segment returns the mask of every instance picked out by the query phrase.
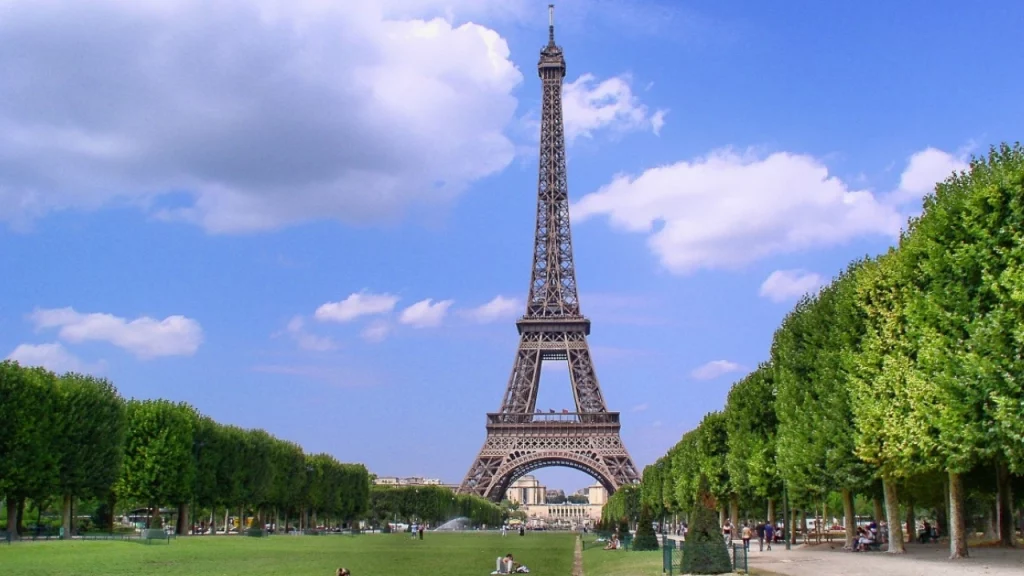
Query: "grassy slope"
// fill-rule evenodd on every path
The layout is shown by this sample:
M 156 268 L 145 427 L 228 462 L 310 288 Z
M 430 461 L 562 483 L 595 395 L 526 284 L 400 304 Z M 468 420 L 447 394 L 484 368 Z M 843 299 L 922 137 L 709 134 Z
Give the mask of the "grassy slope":
M 0 572 L 7 576 L 125 576 L 143 574 L 150 576 L 332 576 L 340 565 L 349 568 L 354 576 L 420 576 L 427 574 L 450 576 L 482 576 L 494 570 L 496 556 L 511 552 L 537 576 L 565 576 L 571 573 L 573 540 L 568 534 L 531 534 L 525 537 L 484 534 L 427 534 L 424 541 L 414 541 L 405 535 L 319 536 L 278 536 L 262 539 L 231 536 L 180 538 L 167 544 L 111 541 L 28 542 L 0 546 Z

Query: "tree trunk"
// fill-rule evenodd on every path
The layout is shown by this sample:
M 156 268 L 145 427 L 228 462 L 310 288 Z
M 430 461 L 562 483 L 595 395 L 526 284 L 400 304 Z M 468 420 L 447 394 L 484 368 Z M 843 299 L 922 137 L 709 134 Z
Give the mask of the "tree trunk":
M 794 545 L 797 543 L 797 534 L 799 525 L 799 521 L 797 517 L 799 512 L 797 509 L 790 507 L 790 522 L 791 526 L 788 527 L 789 531 L 789 542 Z
M 889 541 L 888 552 L 891 554 L 900 554 L 905 553 L 905 549 L 899 509 L 899 502 L 895 480 L 883 478 L 883 488 L 889 535 Z
M 229 516 L 230 510 L 228 506 L 225 507 L 224 523 L 223 527 L 224 531 L 224 534 L 227 535 L 228 534 L 229 520 Z
M 856 524 L 854 496 L 852 491 L 847 489 L 842 489 L 842 495 L 844 514 L 845 538 L 844 549 L 853 550 L 856 538 Z
M 997 512 L 996 508 L 997 504 L 996 502 L 991 502 L 986 504 L 983 520 L 983 537 L 985 541 L 989 542 L 998 540 L 998 532 L 996 524 L 996 516 Z
M 775 502 L 773 498 L 768 498 L 767 507 L 767 521 L 774 525 L 775 523 L 775 512 L 776 514 L 775 506 Z
M 62 501 L 62 523 L 64 538 L 69 539 L 71 538 L 71 520 L 72 512 L 71 508 L 72 502 L 72 496 L 69 494 L 64 494 Z
M 940 537 L 942 535 L 948 536 L 952 533 L 951 524 L 952 519 L 950 487 L 950 474 L 947 474 L 947 477 L 943 479 L 944 501 L 942 506 L 943 516 L 943 521 L 941 525 Z
M 182 503 L 178 505 L 177 518 L 177 522 L 175 528 L 175 533 L 178 535 L 187 535 L 189 532 L 189 503 Z
M 915 516 L 914 503 L 912 498 L 909 498 L 906 506 L 906 533 L 908 542 L 913 542 L 917 534 L 916 527 L 916 520 Z
M 999 545 L 1003 547 L 1015 547 L 1015 534 L 1011 480 L 1008 468 L 1005 462 L 999 462 L 996 469 L 998 494 L 997 499 L 997 523 L 999 535 Z
M 882 501 L 876 497 L 877 498 L 873 498 L 873 514 L 875 523 L 879 524 L 885 520 L 885 515 L 883 507 Z
M 109 508 L 110 514 L 107 528 L 109 532 L 113 533 L 116 521 L 116 513 L 115 511 L 117 503 L 117 496 L 115 491 L 111 490 L 109 493 L 107 501 Z
M 6 500 L 7 506 L 7 530 L 10 535 L 11 539 L 17 539 L 19 534 L 18 527 L 18 508 L 16 500 L 8 496 Z
M 950 553 L 950 560 L 968 557 L 966 521 L 963 499 L 963 486 L 960 474 L 949 472 L 949 519 Z
M 720 527 L 724 527 L 727 517 L 727 511 L 725 506 L 719 506 L 719 521 Z
M 16 525 L 19 533 L 25 533 L 24 514 L 26 503 L 26 499 L 23 497 L 21 497 L 16 500 L 17 516 L 17 521 Z
M 730 520 L 732 527 L 732 535 L 735 536 L 739 525 L 739 503 L 737 494 L 730 495 L 729 507 L 730 509 Z

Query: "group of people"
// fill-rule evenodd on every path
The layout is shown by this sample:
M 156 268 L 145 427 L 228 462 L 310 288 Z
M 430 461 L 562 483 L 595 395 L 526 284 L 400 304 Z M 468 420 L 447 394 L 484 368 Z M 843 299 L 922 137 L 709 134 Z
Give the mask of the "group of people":
M 508 553 L 505 557 L 498 557 L 496 569 L 492 574 L 529 573 L 529 569 L 525 566 L 515 561 L 512 554 Z
M 775 526 L 770 523 L 759 523 L 753 528 L 745 521 L 739 531 L 739 535 L 744 545 L 744 549 L 749 551 L 750 543 L 756 533 L 759 543 L 760 551 L 764 551 L 767 545 L 767 550 L 772 550 L 771 545 L 778 535 Z M 734 538 L 732 522 L 727 519 L 722 528 L 723 536 L 728 544 Z

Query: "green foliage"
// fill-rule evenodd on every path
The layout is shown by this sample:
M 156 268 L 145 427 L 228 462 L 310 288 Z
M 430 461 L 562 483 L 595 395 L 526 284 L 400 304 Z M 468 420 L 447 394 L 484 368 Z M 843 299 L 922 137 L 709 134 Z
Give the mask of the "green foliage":
M 2 361 L 0 365 L 0 443 L 0 493 L 5 495 L 9 504 L 22 497 L 45 496 L 50 494 L 59 474 L 58 454 L 53 449 L 53 436 L 55 432 L 55 411 L 57 407 L 56 378 L 52 373 L 40 368 L 26 368 L 13 361 Z
M 925 297 L 911 299 L 906 318 L 921 349 L 916 361 L 936 388 L 937 402 L 929 415 L 936 429 L 937 447 L 943 467 L 958 473 L 967 472 L 976 462 L 996 459 L 1009 463 L 1018 474 L 1024 474 L 1024 380 L 1024 361 L 1019 352 L 1024 346 L 1024 295 L 1024 147 L 1003 145 L 990 151 L 988 157 L 972 160 L 969 172 L 957 174 L 937 186 L 934 194 L 925 199 L 923 215 L 912 224 L 907 245 L 900 248 L 913 268 L 911 279 Z
M 640 511 L 641 489 L 640 485 L 624 485 L 610 496 L 602 509 L 602 518 L 611 523 L 617 522 L 621 519 L 625 519 L 629 521 L 637 521 Z
M 714 502 L 713 496 L 707 491 L 707 484 L 705 478 L 699 478 L 698 495 L 691 512 L 687 535 L 682 548 L 683 555 L 681 569 L 682 574 L 719 574 L 732 572 L 732 566 L 717 515 L 712 506 Z
M 636 551 L 656 550 L 659 549 L 658 539 L 653 527 L 653 520 L 649 506 L 645 504 L 642 504 L 636 532 L 634 536 L 632 549 Z
M 58 460 L 58 487 L 61 494 L 76 497 L 104 496 L 110 491 L 120 475 L 126 431 L 126 415 L 124 402 L 109 381 L 82 374 L 68 373 L 58 379 L 58 404 L 53 449 Z
M 641 485 L 641 507 L 646 506 L 649 512 L 659 518 L 666 513 L 663 493 L 664 487 L 663 475 L 667 464 L 663 457 L 655 463 L 646 467 L 643 471 Z
M 782 488 L 776 465 L 776 439 L 778 424 L 775 408 L 774 372 L 771 364 L 761 364 L 752 372 L 735 384 L 729 392 L 725 412 L 727 435 L 726 467 L 735 492 L 746 497 L 770 498 L 781 494 Z
M 696 447 L 700 473 L 708 482 L 708 491 L 720 502 L 726 502 L 733 490 L 726 462 L 726 456 L 728 449 L 726 418 L 724 412 L 712 412 L 707 414 L 697 428 L 699 432 Z
M 396 518 L 408 522 L 415 520 L 437 525 L 454 518 L 461 517 L 469 518 L 471 524 L 475 526 L 485 525 L 496 526 L 501 524 L 508 510 L 499 505 L 474 495 L 456 494 L 449 489 L 441 486 L 407 486 L 395 487 L 374 485 L 370 490 L 368 514 L 371 519 L 382 525 Z
M 119 486 L 119 494 L 123 497 L 132 498 L 150 505 L 169 503 L 178 504 L 188 500 L 194 488 L 195 476 L 195 463 L 193 459 L 193 434 L 198 420 L 195 410 L 186 404 L 173 403 L 166 400 L 130 400 L 127 404 L 127 438 L 123 471 Z
M 861 489 L 868 483 L 871 474 L 854 452 L 855 427 L 854 423 L 848 358 L 858 350 L 864 333 L 864 319 L 856 298 L 856 275 L 865 263 L 857 261 L 814 297 L 804 297 L 785 319 L 774 335 L 771 353 L 777 392 L 776 408 L 778 420 L 777 459 L 780 474 L 788 481 L 791 495 L 798 500 L 819 500 L 830 492 L 844 488 Z

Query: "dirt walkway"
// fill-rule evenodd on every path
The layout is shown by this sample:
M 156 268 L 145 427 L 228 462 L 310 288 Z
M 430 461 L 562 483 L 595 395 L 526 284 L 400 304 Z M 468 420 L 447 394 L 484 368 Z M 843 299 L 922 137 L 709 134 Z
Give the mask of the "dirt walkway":
M 572 576 L 584 576 L 583 570 L 582 551 L 582 542 L 581 538 L 577 538 L 575 542 L 574 557 Z
M 948 545 L 908 545 L 908 554 L 892 555 L 882 552 L 854 553 L 841 550 L 841 545 L 799 545 L 788 551 L 777 545 L 773 551 L 759 552 L 754 544 L 749 557 L 750 566 L 786 576 L 978 576 L 1021 576 L 1024 572 L 1024 550 L 1010 550 L 994 548 L 970 548 L 970 558 L 956 561 L 948 561 Z

